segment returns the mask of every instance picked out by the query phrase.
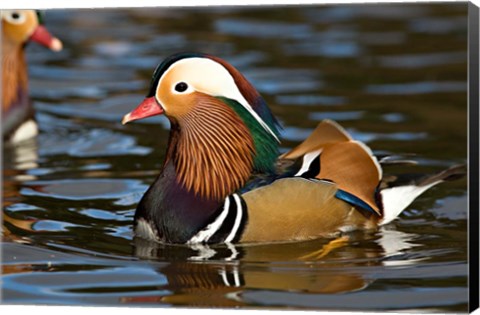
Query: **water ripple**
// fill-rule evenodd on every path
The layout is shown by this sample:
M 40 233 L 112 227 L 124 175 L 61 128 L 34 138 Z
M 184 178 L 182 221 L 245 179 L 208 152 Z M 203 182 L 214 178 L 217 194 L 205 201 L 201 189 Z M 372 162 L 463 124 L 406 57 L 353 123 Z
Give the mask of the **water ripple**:
M 337 121 L 343 121 L 356 120 L 360 119 L 364 116 L 364 112 L 362 111 L 345 111 L 341 112 L 322 112 L 310 113 L 309 115 L 309 119 L 311 120 L 320 121 L 326 119 L 331 119 Z
M 240 19 L 219 19 L 215 21 L 215 27 L 218 32 L 232 35 L 248 37 L 263 38 L 304 38 L 310 36 L 312 32 L 311 26 L 304 24 L 299 24 L 275 22 Z
M 419 19 L 414 19 L 409 23 L 409 27 L 412 31 L 422 33 L 440 34 L 456 32 L 464 32 L 466 29 L 467 21 L 464 17 L 450 18 L 421 17 L 423 18 Z
M 423 82 L 411 82 L 400 84 L 380 84 L 370 85 L 365 88 L 366 92 L 370 94 L 385 95 L 397 94 L 404 95 L 426 94 L 433 93 L 440 93 L 463 92 L 467 90 L 467 83 L 460 81 L 447 81 L 443 82 L 431 81 L 425 81 Z
M 381 65 L 384 67 L 399 68 L 415 68 L 415 69 L 455 63 L 465 63 L 467 60 L 467 52 L 449 52 L 445 53 L 440 53 L 418 54 L 403 55 L 389 56 L 381 56 L 379 57 Z
M 303 94 L 299 95 L 277 95 L 275 99 L 278 104 L 283 105 L 293 105 L 314 106 L 334 106 L 341 105 L 347 102 L 347 98 L 340 96 L 328 96 L 312 94 Z
M 147 187 L 138 180 L 99 179 L 65 179 L 63 180 L 39 181 L 31 181 L 22 188 L 21 193 L 26 196 L 39 196 L 59 199 L 64 200 L 85 200 L 112 199 L 117 200 L 130 195 L 135 192 L 144 192 Z
M 83 157 L 115 156 L 118 155 L 147 155 L 153 150 L 152 148 L 140 146 L 136 144 L 136 137 L 125 135 L 104 129 L 93 128 L 95 129 L 87 129 L 69 133 L 67 136 L 61 136 L 55 137 L 51 135 L 41 137 L 41 141 L 43 145 L 39 150 L 39 153 L 44 156 L 66 154 L 70 156 Z

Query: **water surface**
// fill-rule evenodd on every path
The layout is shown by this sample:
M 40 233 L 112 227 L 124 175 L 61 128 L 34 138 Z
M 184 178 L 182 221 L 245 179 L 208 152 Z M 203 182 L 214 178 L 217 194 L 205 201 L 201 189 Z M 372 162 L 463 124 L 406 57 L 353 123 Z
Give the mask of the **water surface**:
M 28 47 L 32 94 L 41 131 L 39 137 L 15 147 L 4 146 L 3 193 L 4 230 L 2 272 L 4 304 L 123 305 L 227 307 L 340 310 L 411 310 L 454 312 L 467 311 L 467 180 L 445 183 L 422 195 L 395 221 L 374 233 L 354 233 L 349 243 L 325 251 L 328 239 L 292 244 L 247 246 L 191 247 L 158 245 L 132 238 L 132 221 L 136 204 L 159 172 L 168 138 L 169 123 L 163 116 L 122 127 L 120 118 L 136 106 L 145 96 L 152 71 L 165 56 L 181 51 L 200 51 L 219 56 L 234 64 L 259 90 L 283 125 L 282 152 L 302 141 L 323 118 L 335 119 L 358 139 L 366 142 L 377 154 L 405 154 L 419 163 L 412 172 L 435 172 L 454 164 L 467 162 L 467 3 L 450 4 L 348 5 L 297 7 L 243 7 L 188 9 L 174 8 L 69 10 L 47 11 L 47 27 L 64 41 L 65 49 L 57 55 L 34 45 Z M 390 167 L 388 172 L 406 171 L 401 167 Z

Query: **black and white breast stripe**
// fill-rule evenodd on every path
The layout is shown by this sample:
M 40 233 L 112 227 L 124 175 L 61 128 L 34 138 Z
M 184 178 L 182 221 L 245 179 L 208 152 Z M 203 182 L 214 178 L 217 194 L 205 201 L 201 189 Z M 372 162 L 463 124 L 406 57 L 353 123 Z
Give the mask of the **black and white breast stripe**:
M 187 241 L 187 244 L 208 243 L 208 244 L 219 243 L 230 243 L 238 241 L 242 234 L 248 218 L 247 208 L 245 203 L 241 197 L 237 194 L 234 194 L 226 197 L 223 207 L 214 215 L 211 221 L 202 229 L 197 232 L 191 239 Z

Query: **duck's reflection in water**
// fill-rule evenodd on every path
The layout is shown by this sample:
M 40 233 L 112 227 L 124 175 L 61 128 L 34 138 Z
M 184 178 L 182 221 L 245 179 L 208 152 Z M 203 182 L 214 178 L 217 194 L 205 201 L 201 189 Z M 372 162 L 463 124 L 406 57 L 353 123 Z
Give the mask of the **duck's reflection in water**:
M 20 192 L 24 182 L 36 180 L 38 178 L 34 175 L 29 173 L 29 171 L 38 167 L 38 145 L 36 137 L 16 144 L 4 143 L 3 158 L 2 183 L 3 188 L 2 201 L 2 211 L 1 215 L 2 221 L 2 232 L 3 240 L 29 243 L 26 235 L 22 236 L 12 233 L 12 229 L 29 232 L 32 232 L 32 226 L 36 221 L 32 219 L 17 218 L 8 214 L 5 210 L 9 207 L 17 203 L 21 202 L 21 194 Z
M 157 270 L 169 280 L 162 290 L 167 290 L 171 294 L 129 297 L 121 300 L 125 303 L 154 303 L 206 307 L 229 307 L 246 305 L 242 299 L 242 292 L 254 290 L 265 290 L 297 292 L 317 294 L 336 294 L 357 291 L 365 288 L 375 280 L 371 272 L 364 272 L 365 267 L 371 271 L 370 266 L 385 266 L 392 256 L 400 254 L 404 250 L 416 245 L 410 242 L 416 235 L 383 229 L 374 234 L 358 233 L 331 240 L 316 240 L 298 243 L 254 245 L 229 245 L 216 246 L 200 245 L 188 246 L 164 245 L 135 238 L 135 255 L 142 259 L 169 261 L 168 265 Z M 393 236 L 398 242 L 391 242 Z

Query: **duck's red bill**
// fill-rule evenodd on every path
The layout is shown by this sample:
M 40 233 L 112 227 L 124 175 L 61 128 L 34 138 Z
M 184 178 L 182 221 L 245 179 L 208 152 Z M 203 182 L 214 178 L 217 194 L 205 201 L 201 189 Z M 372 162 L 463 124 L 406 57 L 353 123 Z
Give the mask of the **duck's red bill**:
M 150 98 L 145 98 L 141 104 L 137 106 L 134 110 L 124 116 L 122 120 L 122 124 L 125 124 L 131 121 L 137 120 L 149 117 L 163 114 L 164 112 L 163 108 L 159 105 L 154 97 L 148 97 Z
M 51 50 L 56 51 L 60 51 L 63 47 L 62 42 L 58 39 L 52 36 L 48 31 L 43 25 L 38 25 L 34 31 L 30 38 L 31 40 L 51 49 Z

